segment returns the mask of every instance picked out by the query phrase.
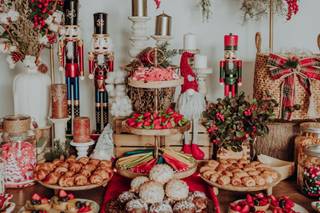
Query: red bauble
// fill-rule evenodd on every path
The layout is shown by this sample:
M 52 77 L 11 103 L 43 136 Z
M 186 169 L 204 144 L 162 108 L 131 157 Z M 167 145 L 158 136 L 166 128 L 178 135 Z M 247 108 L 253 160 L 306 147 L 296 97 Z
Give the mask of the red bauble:
M 287 20 L 289 20 L 293 17 L 292 16 L 297 14 L 299 10 L 298 0 L 286 0 L 286 2 L 288 5 Z
M 161 2 L 161 0 L 154 0 L 156 4 L 157 10 L 160 6 Z

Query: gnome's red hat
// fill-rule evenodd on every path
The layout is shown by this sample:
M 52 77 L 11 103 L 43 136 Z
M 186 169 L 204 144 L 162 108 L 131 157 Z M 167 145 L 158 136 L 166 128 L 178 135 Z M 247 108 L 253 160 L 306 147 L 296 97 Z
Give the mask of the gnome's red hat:
M 193 70 L 189 63 L 189 59 L 195 56 L 193 55 L 195 54 L 188 52 L 184 52 L 181 57 L 180 66 L 180 70 L 181 74 L 184 79 L 184 83 L 182 86 L 181 94 L 182 93 L 183 93 L 190 89 L 192 89 L 197 92 L 199 91 L 198 88 L 198 83 L 196 79 L 196 75 Z

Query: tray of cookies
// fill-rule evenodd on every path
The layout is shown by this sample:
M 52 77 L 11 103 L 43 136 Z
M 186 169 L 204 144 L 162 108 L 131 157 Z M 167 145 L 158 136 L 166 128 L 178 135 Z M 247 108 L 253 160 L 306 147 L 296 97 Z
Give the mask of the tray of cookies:
M 95 159 L 91 159 L 87 157 L 83 157 L 77 160 L 75 156 L 71 156 L 67 158 L 62 157 L 51 162 L 40 163 L 36 166 L 34 176 L 37 181 L 42 185 L 47 188 L 58 190 L 59 189 L 63 189 L 69 191 L 77 191 L 93 189 L 102 186 L 106 186 L 110 179 L 112 178 L 113 174 L 112 161 L 103 161 Z
M 205 181 L 210 185 L 219 189 L 231 191 L 245 192 L 267 190 L 268 195 L 272 193 L 272 188 L 276 185 L 281 181 L 281 175 L 277 172 L 269 167 L 257 161 L 249 162 L 245 160 L 222 160 L 220 161 L 210 160 L 201 167 L 200 170 L 201 178 Z
M 32 195 L 31 200 L 26 201 L 25 205 L 17 212 L 20 213 L 44 212 L 49 213 L 72 212 L 91 213 L 99 213 L 100 206 L 95 202 L 91 200 L 74 198 L 76 197 L 72 193 L 68 193 L 64 190 L 60 190 L 57 195 L 49 199 L 36 193 Z

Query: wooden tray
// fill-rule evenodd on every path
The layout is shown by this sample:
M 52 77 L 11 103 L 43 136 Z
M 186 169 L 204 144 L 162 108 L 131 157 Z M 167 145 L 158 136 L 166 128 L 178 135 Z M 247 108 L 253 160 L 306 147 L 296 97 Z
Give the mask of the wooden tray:
M 124 129 L 129 133 L 137 135 L 148 136 L 164 136 L 175 135 L 181 133 L 183 133 L 189 130 L 191 126 L 190 122 L 187 123 L 183 126 L 178 128 L 166 129 L 157 130 L 151 129 L 150 130 L 146 129 L 139 129 L 131 127 L 128 126 L 126 122 L 124 120 L 122 124 Z
M 165 88 L 176 87 L 180 86 L 184 83 L 184 79 L 182 78 L 178 79 L 178 80 L 160 81 L 151 81 L 147 82 L 134 80 L 131 78 L 129 78 L 128 81 L 128 85 L 132 87 L 138 88 L 153 89 L 158 89 Z
M 130 179 L 132 179 L 139 176 L 148 176 L 149 174 L 140 173 L 136 173 L 132 172 L 129 170 L 118 169 L 118 165 L 116 163 L 117 173 L 120 174 L 122 176 L 126 177 Z M 188 177 L 194 174 L 197 170 L 197 162 L 195 162 L 194 166 L 185 171 L 180 172 L 176 172 L 175 174 L 175 178 L 178 179 L 183 179 Z
M 268 195 L 271 195 L 272 193 L 272 188 L 278 184 L 280 181 L 281 183 L 281 176 L 278 172 L 274 171 L 275 172 L 279 175 L 278 176 L 276 180 L 273 183 L 265 185 L 266 186 L 258 186 L 252 187 L 238 186 L 240 187 L 229 185 L 221 185 L 217 183 L 214 183 L 207 179 L 201 175 L 201 178 L 210 185 L 216 188 L 217 194 L 219 189 L 230 191 L 243 192 L 253 192 L 266 190 Z
M 41 181 L 38 181 L 41 185 L 47 188 L 57 190 L 74 191 L 81 191 L 88 190 L 100 187 L 102 186 L 105 187 L 111 179 L 113 177 L 110 177 L 110 179 L 103 182 L 104 183 L 98 184 L 94 184 L 82 186 L 65 187 L 62 187 L 58 185 L 52 185 L 46 184 Z

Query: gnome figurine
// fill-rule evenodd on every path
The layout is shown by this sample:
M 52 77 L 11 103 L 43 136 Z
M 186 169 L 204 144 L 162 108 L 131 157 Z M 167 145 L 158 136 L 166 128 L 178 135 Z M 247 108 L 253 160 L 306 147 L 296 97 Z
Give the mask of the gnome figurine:
M 193 157 L 198 160 L 204 160 L 204 153 L 198 145 L 198 131 L 199 121 L 204 110 L 206 105 L 204 95 L 199 92 L 199 86 L 197 81 L 197 77 L 195 73 L 189 63 L 189 60 L 193 58 L 195 54 L 188 52 L 184 52 L 181 57 L 180 68 L 182 77 L 184 78 L 184 83 L 181 89 L 181 94 L 179 98 L 177 108 L 178 106 L 178 111 L 182 114 L 192 122 L 193 129 L 192 130 L 193 133 L 191 141 L 190 136 L 190 132 L 186 132 L 184 135 L 185 142 L 183 146 L 183 152 L 187 154 L 192 154 Z
M 89 54 L 89 78 L 93 80 L 94 78 L 95 86 L 95 97 L 96 119 L 96 132 L 100 133 L 108 123 L 109 117 L 109 113 L 108 106 L 109 98 L 105 82 L 107 78 L 109 72 L 113 72 L 114 67 L 113 66 L 114 61 L 113 56 L 112 44 L 111 39 L 107 32 L 107 13 L 94 13 L 94 33 L 92 39 L 92 50 Z

